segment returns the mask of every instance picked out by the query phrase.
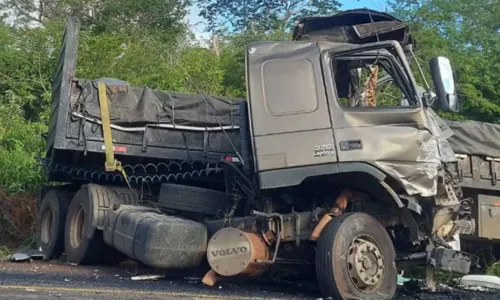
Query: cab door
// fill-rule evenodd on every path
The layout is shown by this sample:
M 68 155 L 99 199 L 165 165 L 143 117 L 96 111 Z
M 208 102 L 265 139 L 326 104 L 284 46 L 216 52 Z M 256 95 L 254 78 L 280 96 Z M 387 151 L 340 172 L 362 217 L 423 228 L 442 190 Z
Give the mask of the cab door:
M 437 171 L 440 161 L 440 155 L 437 140 L 430 127 L 426 111 L 418 97 L 413 77 L 400 62 L 406 58 L 395 55 L 392 48 L 371 50 L 365 49 L 365 46 L 358 46 L 359 50 L 351 49 L 345 53 L 335 49 L 323 52 L 325 72 L 332 110 L 335 136 L 337 140 L 339 162 L 362 162 L 371 164 L 386 172 L 402 184 L 408 194 L 419 194 L 423 196 L 431 196 L 435 194 L 437 185 Z
M 252 44 L 247 48 L 246 59 L 247 88 L 249 107 L 249 112 L 256 172 L 264 172 L 276 170 L 296 169 L 302 167 L 337 162 L 337 156 L 331 120 L 323 82 L 319 49 L 315 42 L 260 42 Z

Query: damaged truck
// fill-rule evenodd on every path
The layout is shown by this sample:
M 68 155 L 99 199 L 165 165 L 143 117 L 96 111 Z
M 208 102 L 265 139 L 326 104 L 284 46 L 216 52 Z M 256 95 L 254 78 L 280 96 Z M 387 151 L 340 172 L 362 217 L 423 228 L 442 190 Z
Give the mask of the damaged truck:
M 117 79 L 104 78 L 89 80 L 75 77 L 79 28 L 77 19 L 68 18 L 52 89 L 52 106 L 44 165 L 52 184 L 42 188 L 37 205 L 37 242 L 44 253 L 53 258 L 65 253 L 69 261 L 79 264 L 112 263 L 126 256 L 155 268 L 186 269 L 207 266 L 203 283 L 212 286 L 219 278 L 260 276 L 276 264 L 313 264 L 321 294 L 340 299 L 390 299 L 395 295 L 398 264 L 410 261 L 427 267 L 427 281 L 432 285 L 434 269 L 468 273 L 477 262 L 476 257 L 460 250 L 460 236 L 474 234 L 475 223 L 469 198 L 465 198 L 452 168 L 458 161 L 448 141 L 450 128 L 433 110 L 458 111 L 458 105 L 450 62 L 446 57 L 436 57 L 430 61 L 435 91 L 418 86 L 410 65 L 415 44 L 406 24 L 389 14 L 363 9 L 342 12 L 332 16 L 304 18 L 295 24 L 293 41 L 270 41 L 251 43 L 246 50 L 247 99 L 163 91 L 133 86 Z

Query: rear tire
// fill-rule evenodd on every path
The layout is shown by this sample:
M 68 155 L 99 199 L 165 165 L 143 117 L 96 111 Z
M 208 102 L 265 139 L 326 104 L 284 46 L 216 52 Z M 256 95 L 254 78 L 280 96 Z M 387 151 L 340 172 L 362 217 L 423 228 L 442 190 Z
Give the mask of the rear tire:
M 64 230 L 66 217 L 70 198 L 70 194 L 64 191 L 56 190 L 49 190 L 40 201 L 40 205 L 37 209 L 36 236 L 37 247 L 41 249 L 48 259 L 57 258 L 64 252 Z
M 75 195 L 69 207 L 66 220 L 65 233 L 65 246 L 67 258 L 70 262 L 84 265 L 107 264 L 114 264 L 123 259 L 124 255 L 112 248 L 107 246 L 103 240 L 103 235 L 102 231 L 96 229 L 92 222 L 94 217 L 91 208 L 89 193 L 87 188 L 81 188 Z M 90 231 L 94 231 L 91 239 L 88 238 Z
M 320 235 L 316 249 L 316 273 L 321 292 L 324 297 L 332 297 L 336 299 L 359 299 L 382 300 L 392 299 L 395 295 L 397 283 L 397 272 L 395 262 L 395 250 L 389 235 L 385 229 L 376 219 L 364 213 L 347 213 L 330 221 Z

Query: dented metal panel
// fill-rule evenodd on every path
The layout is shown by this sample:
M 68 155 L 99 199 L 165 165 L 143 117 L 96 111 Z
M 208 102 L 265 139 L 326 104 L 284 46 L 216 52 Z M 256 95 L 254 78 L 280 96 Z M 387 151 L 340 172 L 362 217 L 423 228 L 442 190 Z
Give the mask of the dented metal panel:
M 383 170 L 397 180 L 405 187 L 406 191 L 409 195 L 420 194 L 423 196 L 431 196 L 436 194 L 438 168 L 440 163 L 437 143 L 433 136 L 427 131 L 409 126 L 402 126 L 380 125 L 382 126 L 360 127 L 354 127 L 335 130 L 335 135 L 337 140 L 342 141 L 348 139 L 360 139 L 363 143 L 363 149 L 352 151 L 339 151 L 339 161 L 366 161 L 371 162 Z
M 324 73 L 327 90 L 330 100 L 335 139 L 339 144 L 346 141 L 359 141 L 362 146 L 356 149 L 348 150 L 338 149 L 339 162 L 348 161 L 363 161 L 368 162 L 378 167 L 398 181 L 405 189 L 408 195 L 432 196 L 436 194 L 438 172 L 441 162 L 441 157 L 438 138 L 434 133 L 439 130 L 439 126 L 428 116 L 425 108 L 420 104 L 409 107 L 386 108 L 382 107 L 372 108 L 344 108 L 337 99 L 334 78 L 330 71 Z M 331 57 L 336 51 L 345 50 L 338 47 L 328 48 L 329 43 L 321 42 L 321 48 L 329 55 L 324 55 L 323 63 L 324 67 L 332 65 Z

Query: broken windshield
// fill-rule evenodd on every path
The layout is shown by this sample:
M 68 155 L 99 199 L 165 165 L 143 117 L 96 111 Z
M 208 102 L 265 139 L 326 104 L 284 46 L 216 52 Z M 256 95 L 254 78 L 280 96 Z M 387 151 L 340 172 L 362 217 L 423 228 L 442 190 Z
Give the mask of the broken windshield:
M 400 107 L 417 106 L 418 103 L 412 94 L 406 81 L 396 67 L 396 62 L 385 57 L 361 57 L 351 56 L 349 57 L 338 57 L 332 61 L 338 98 L 342 106 L 347 107 Z

